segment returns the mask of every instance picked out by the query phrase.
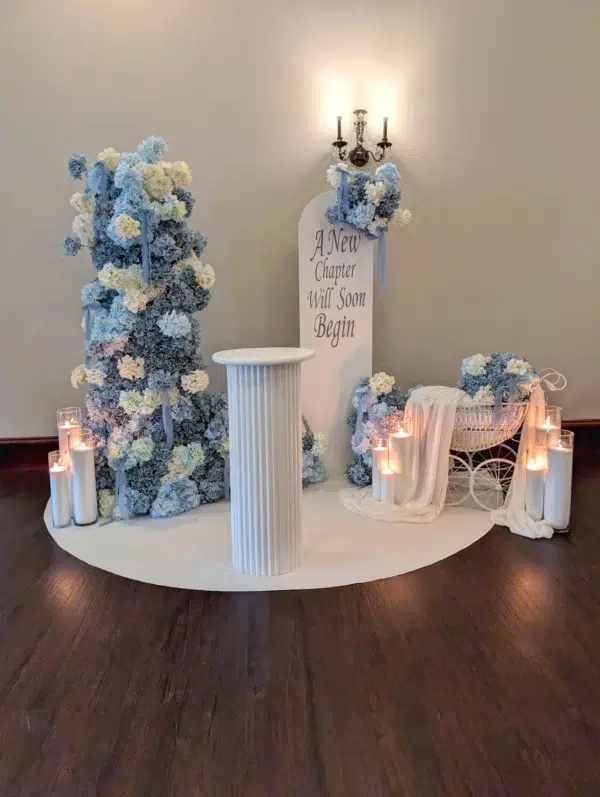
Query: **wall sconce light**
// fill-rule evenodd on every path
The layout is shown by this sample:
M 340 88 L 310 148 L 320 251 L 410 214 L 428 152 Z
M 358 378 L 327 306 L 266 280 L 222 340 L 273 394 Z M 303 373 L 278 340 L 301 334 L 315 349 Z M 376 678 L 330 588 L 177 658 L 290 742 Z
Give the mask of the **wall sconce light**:
M 376 164 L 385 159 L 387 149 L 393 146 L 387 137 L 388 116 L 383 118 L 383 133 L 382 140 L 377 144 L 378 152 L 374 153 L 367 149 L 364 145 L 366 122 L 365 117 L 368 111 L 364 109 L 358 109 L 353 112 L 356 117 L 354 124 L 356 143 L 353 149 L 347 151 L 348 142 L 342 138 L 342 116 L 337 116 L 337 138 L 333 145 L 338 151 L 339 161 L 348 161 L 357 168 L 361 168 L 367 165 L 371 157 Z

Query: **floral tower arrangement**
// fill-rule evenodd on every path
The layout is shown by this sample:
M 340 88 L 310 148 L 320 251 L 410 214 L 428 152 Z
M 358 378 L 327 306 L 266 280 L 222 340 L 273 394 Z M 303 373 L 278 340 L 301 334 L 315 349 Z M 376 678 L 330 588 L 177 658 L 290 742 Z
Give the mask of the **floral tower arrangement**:
M 64 240 L 66 255 L 75 255 L 83 248 L 88 248 L 98 277 L 82 289 L 85 337 L 85 363 L 73 369 L 72 380 L 75 387 L 87 384 L 86 408 L 88 426 L 94 431 L 97 443 L 97 481 L 101 516 L 126 517 L 150 513 L 153 517 L 168 517 L 223 497 L 225 460 L 227 453 L 227 409 L 225 396 L 206 392 L 209 382 L 200 350 L 201 330 L 193 314 L 207 307 L 216 277 L 211 266 L 201 261 L 207 238 L 186 226 L 195 201 L 187 188 L 191 180 L 190 166 L 182 161 L 166 162 L 166 144 L 160 137 L 150 137 L 133 152 L 118 153 L 112 147 L 101 152 L 92 164 L 82 155 L 74 155 L 69 162 L 70 175 L 85 182 L 85 190 L 75 193 L 70 202 L 76 212 L 72 234 Z

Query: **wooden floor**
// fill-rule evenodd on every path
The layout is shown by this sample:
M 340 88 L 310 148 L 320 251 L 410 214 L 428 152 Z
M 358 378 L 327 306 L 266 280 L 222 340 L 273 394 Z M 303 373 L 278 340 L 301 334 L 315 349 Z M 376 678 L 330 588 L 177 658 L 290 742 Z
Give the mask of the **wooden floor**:
M 0 797 L 417 797 L 555 797 L 600 796 L 600 537 L 596 518 L 600 503 L 600 473 L 591 460 L 577 467 L 572 535 L 534 543 L 498 529 L 452 558 L 418 572 L 366 585 L 319 591 L 231 595 L 180 591 L 135 583 L 88 567 L 58 549 L 40 520 L 46 499 L 46 474 L 38 472 L 1 472 L 0 480 Z

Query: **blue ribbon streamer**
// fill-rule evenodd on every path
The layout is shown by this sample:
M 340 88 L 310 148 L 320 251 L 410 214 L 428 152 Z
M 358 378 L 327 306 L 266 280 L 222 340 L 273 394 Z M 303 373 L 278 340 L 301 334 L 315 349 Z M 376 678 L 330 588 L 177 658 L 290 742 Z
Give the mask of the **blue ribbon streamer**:
M 167 445 L 172 449 L 173 443 L 173 420 L 169 395 L 169 391 L 164 391 L 162 394 L 162 415 L 164 431 L 165 431 Z
M 363 428 L 365 417 L 375 402 L 374 397 L 370 391 L 363 395 L 359 404 L 354 435 L 354 445 L 358 446 L 363 435 Z
M 379 233 L 376 246 L 376 274 L 380 287 L 381 293 L 385 293 L 387 289 L 387 252 L 386 231 L 382 229 Z
M 126 477 L 125 464 L 124 460 L 120 460 L 114 469 L 115 475 L 115 488 L 109 516 L 101 525 L 105 525 L 113 522 L 116 518 L 116 509 L 118 508 L 122 519 L 129 519 L 129 513 L 126 502 L 126 497 L 127 481 Z
M 509 389 L 508 403 L 511 403 L 515 401 L 517 397 L 519 381 L 517 375 L 507 375 L 498 387 L 495 394 L 495 400 L 493 420 L 494 427 L 497 427 L 500 422 L 505 389 Z
M 85 365 L 87 368 L 90 364 L 90 357 L 88 351 L 90 343 L 92 328 L 92 311 L 96 309 L 102 309 L 102 305 L 98 303 L 92 303 L 81 306 L 84 312 L 84 326 L 85 348 Z
M 149 242 L 148 236 L 149 234 L 149 211 L 146 210 L 142 212 L 141 225 L 141 237 L 142 259 L 142 267 L 144 282 L 149 283 L 150 281 L 150 265 Z
M 108 176 L 104 164 L 98 161 L 88 173 L 87 185 L 88 191 L 97 196 L 100 202 L 106 202 L 108 199 Z
M 349 208 L 348 181 L 347 183 L 348 175 L 346 170 L 338 168 L 340 175 L 340 179 L 337 192 L 338 210 L 338 219 L 340 223 L 346 220 Z

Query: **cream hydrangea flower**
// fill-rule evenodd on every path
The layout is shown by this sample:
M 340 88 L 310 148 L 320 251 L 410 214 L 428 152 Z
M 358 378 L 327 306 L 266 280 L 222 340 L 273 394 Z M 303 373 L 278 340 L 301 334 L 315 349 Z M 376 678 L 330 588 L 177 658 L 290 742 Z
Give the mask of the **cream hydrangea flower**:
M 144 358 L 134 358 L 129 355 L 126 355 L 117 361 L 117 368 L 120 376 L 124 379 L 132 380 L 143 379 L 145 375 Z
M 463 360 L 462 367 L 462 373 L 465 375 L 479 376 L 484 374 L 491 359 L 490 357 L 479 353 Z
M 129 280 L 129 269 L 119 269 L 111 263 L 106 263 L 98 273 L 98 280 L 106 288 L 115 290 L 120 292 L 124 290 Z
M 142 394 L 138 391 L 130 390 L 132 391 L 121 391 L 119 397 L 119 404 L 124 411 L 129 415 L 134 415 L 141 412 L 144 401 Z
M 116 429 L 112 433 L 108 441 L 107 448 L 109 464 L 122 458 L 126 449 L 126 439 L 123 433 L 120 429 Z
M 139 237 L 141 233 L 141 226 L 139 221 L 127 214 L 121 214 L 116 219 L 114 223 L 114 228 L 118 235 L 124 238 L 131 239 Z
M 78 239 L 83 246 L 92 247 L 95 243 L 95 236 L 93 222 L 93 217 L 91 213 L 81 213 L 73 219 L 73 234 L 76 239 Z
M 531 365 L 525 360 L 516 358 L 512 358 L 507 362 L 506 370 L 508 373 L 521 376 L 526 374 L 533 370 Z
M 175 446 L 172 450 L 171 458 L 167 465 L 167 474 L 163 477 L 163 481 L 173 476 L 180 475 L 188 476 L 192 474 L 196 468 L 204 463 L 205 456 L 202 445 L 198 442 L 193 442 L 186 446 L 184 445 Z
M 190 184 L 192 177 L 191 170 L 187 162 L 179 160 L 181 161 L 176 161 L 170 164 L 170 168 L 169 173 L 174 185 L 177 187 L 184 187 Z
M 389 393 L 392 389 L 395 383 L 395 377 L 388 375 L 384 372 L 378 372 L 371 377 L 369 381 L 370 389 L 377 395 L 384 395 Z
M 162 403 L 162 397 L 160 393 L 146 388 L 143 395 L 143 400 L 141 410 L 142 415 L 151 415 Z
M 87 382 L 92 385 L 103 386 L 105 382 L 106 376 L 105 372 L 99 368 L 87 368 L 86 371 Z
M 197 393 L 206 390 L 209 384 L 209 378 L 207 373 L 202 370 L 196 370 L 188 374 L 181 376 L 181 383 L 183 390 L 192 393 Z
M 229 440 L 225 440 L 217 446 L 217 452 L 223 455 L 229 453 L 230 449 Z
M 209 290 L 214 286 L 216 277 L 213 267 L 208 264 L 202 264 L 200 260 L 197 265 L 194 267 L 196 282 L 199 286 L 205 290 Z
M 103 162 L 107 171 L 113 172 L 117 169 L 120 159 L 120 155 L 114 148 L 110 147 L 98 153 L 97 160 Z
M 95 196 L 91 194 L 86 196 L 86 194 L 79 192 L 77 192 L 72 195 L 70 202 L 71 207 L 79 214 L 92 214 L 95 209 L 96 201 Z
M 110 516 L 114 498 L 113 492 L 107 489 L 103 489 L 99 491 L 98 498 L 98 508 L 101 518 L 107 518 Z
M 181 395 L 179 390 L 175 385 L 168 391 L 169 402 L 171 406 L 175 406 L 179 401 Z
M 376 181 L 378 182 L 366 184 L 365 192 L 367 199 L 376 207 L 378 206 L 386 191 L 386 184 L 381 181 Z
M 86 369 L 85 365 L 78 365 L 71 373 L 71 383 L 73 387 L 77 389 L 86 382 L 87 369 Z
M 137 313 L 146 308 L 149 298 L 144 292 L 137 288 L 131 288 L 126 291 L 123 300 L 124 305 L 130 312 Z
M 324 434 L 320 433 L 316 433 L 314 436 L 314 440 L 312 448 L 313 453 L 321 456 L 324 452 L 326 447 Z
M 160 164 L 153 164 L 141 163 L 136 168 L 140 173 L 144 187 L 152 199 L 160 199 L 171 192 L 172 182 L 170 176 Z
M 408 209 L 404 209 L 398 208 L 395 212 L 393 217 L 395 222 L 401 226 L 405 226 L 411 223 L 412 217 L 412 212 Z
M 154 444 L 151 437 L 146 435 L 138 438 L 132 442 L 128 452 L 128 459 L 137 464 L 148 462 L 152 456 L 154 448 Z
M 492 389 L 490 385 L 486 385 L 486 386 L 479 388 L 473 397 L 474 402 L 484 404 L 495 404 L 495 397 Z

